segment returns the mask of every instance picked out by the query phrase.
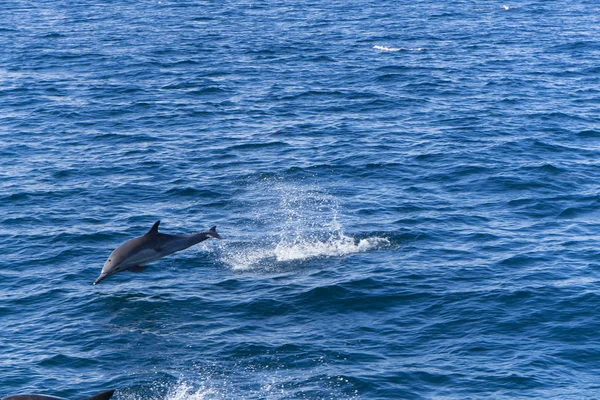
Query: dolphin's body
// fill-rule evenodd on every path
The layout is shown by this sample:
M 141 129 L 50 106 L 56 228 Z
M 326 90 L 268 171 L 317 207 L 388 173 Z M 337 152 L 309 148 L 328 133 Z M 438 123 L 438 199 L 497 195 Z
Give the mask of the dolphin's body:
M 67 400 L 62 398 L 51 396 L 44 395 L 26 394 L 21 395 L 14 395 L 2 398 L 1 400 Z M 85 400 L 110 400 L 115 390 L 108 390 L 110 391 L 103 392 L 91 397 L 84 399 Z
M 158 233 L 158 227 L 161 221 L 157 221 L 147 233 L 142 236 L 129 240 L 114 250 L 109 256 L 102 269 L 100 276 L 95 280 L 94 285 L 114 274 L 126 270 L 134 272 L 141 272 L 147 268 L 146 264 L 158 260 L 175 252 L 180 251 L 203 241 L 209 238 L 214 238 L 221 239 L 220 235 L 216 231 L 216 226 L 213 226 L 208 232 L 186 235 L 173 235 Z

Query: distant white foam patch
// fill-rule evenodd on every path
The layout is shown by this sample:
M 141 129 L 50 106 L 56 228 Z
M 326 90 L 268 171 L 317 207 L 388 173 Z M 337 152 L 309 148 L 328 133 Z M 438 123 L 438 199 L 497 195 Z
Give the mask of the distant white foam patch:
M 374 45 L 373 48 L 380 51 L 394 52 L 402 50 L 401 48 L 384 46 L 380 45 Z
M 378 45 L 375 45 L 374 47 L 373 45 L 373 49 L 380 51 L 387 52 L 410 51 L 423 51 L 424 49 L 425 48 L 417 47 L 401 48 L 395 47 L 391 47 Z
M 337 257 L 368 251 L 389 245 L 389 239 L 375 236 L 357 239 L 345 233 L 339 219 L 339 204 L 335 198 L 322 190 L 313 186 L 285 183 L 271 179 L 249 188 L 248 196 L 254 199 L 254 221 L 248 226 L 241 227 L 241 237 L 227 242 L 219 243 L 220 260 L 234 270 L 263 269 L 276 269 L 283 263 L 311 260 L 316 258 Z

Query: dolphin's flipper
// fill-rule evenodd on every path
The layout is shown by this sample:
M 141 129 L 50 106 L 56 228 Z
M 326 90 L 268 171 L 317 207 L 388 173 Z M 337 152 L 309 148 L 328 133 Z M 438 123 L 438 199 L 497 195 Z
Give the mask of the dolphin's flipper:
M 108 400 L 112 397 L 115 390 L 108 390 L 110 391 L 106 391 L 93 396 L 85 399 L 83 400 Z
M 135 265 L 127 268 L 126 270 L 137 273 L 145 271 L 148 267 L 149 266 Z
M 158 229 L 160 222 L 160 220 L 156 222 L 155 223 L 146 234 L 147 235 L 157 235 L 158 233 Z

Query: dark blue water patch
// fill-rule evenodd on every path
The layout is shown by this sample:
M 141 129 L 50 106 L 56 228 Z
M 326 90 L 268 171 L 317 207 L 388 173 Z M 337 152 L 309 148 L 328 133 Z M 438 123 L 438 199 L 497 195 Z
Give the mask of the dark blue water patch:
M 489 188 L 494 188 L 500 192 L 509 191 L 518 193 L 519 192 L 526 192 L 531 190 L 538 191 L 541 193 L 557 193 L 564 189 L 562 185 L 560 186 L 555 183 L 522 177 L 497 176 L 487 179 L 486 186 Z
M 582 138 L 588 139 L 594 139 L 600 137 L 600 131 L 594 130 L 587 130 L 579 132 L 576 135 Z
M 290 146 L 286 143 L 281 141 L 269 141 L 271 142 L 239 144 L 230 147 L 229 150 L 235 151 L 254 150 L 258 150 L 263 149 L 267 147 L 283 147 Z

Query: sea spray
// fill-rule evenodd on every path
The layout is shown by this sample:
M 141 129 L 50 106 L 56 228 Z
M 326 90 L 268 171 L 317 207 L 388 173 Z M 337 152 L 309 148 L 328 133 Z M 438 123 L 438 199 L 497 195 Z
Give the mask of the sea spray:
M 356 239 L 344 232 L 340 218 L 340 205 L 337 199 L 320 188 L 306 184 L 285 182 L 273 179 L 268 179 L 248 187 L 249 197 L 255 197 L 256 201 L 249 224 L 240 228 L 242 232 L 238 232 L 235 240 L 225 243 L 220 243 L 220 260 L 234 270 L 241 270 L 258 268 L 275 270 L 280 263 L 304 261 L 316 258 L 345 256 L 350 254 L 372 250 L 389 244 L 389 240 L 382 237 L 371 237 Z
M 126 388 L 118 390 L 117 395 L 120 400 L 202 400 L 223 399 L 228 393 L 227 391 L 221 392 L 215 388 L 208 387 L 203 384 L 197 384 L 185 379 L 180 379 L 175 382 L 156 381 L 151 383 L 147 386 L 140 388 L 130 389 Z

